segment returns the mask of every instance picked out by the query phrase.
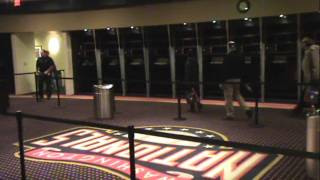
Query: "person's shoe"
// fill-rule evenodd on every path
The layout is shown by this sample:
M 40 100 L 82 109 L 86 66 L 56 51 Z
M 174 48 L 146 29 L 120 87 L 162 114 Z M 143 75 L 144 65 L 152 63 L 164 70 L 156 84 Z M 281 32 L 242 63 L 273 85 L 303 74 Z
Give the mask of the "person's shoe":
M 51 95 L 47 95 L 47 100 L 50 100 L 51 99 Z
M 223 120 L 234 120 L 234 117 L 230 116 L 227 116 L 223 117 Z
M 247 110 L 246 109 L 246 114 L 249 120 L 250 119 L 251 119 L 253 114 L 251 109 Z
M 44 98 L 43 96 L 39 96 L 38 99 L 39 102 L 42 102 Z
M 197 102 L 197 104 L 199 111 L 201 111 L 203 107 L 203 105 L 199 102 Z
M 190 112 L 196 112 L 195 109 L 195 104 L 192 102 L 190 105 L 189 113 Z
M 297 105 L 292 111 L 293 115 L 296 115 L 304 113 L 303 112 L 303 107 L 301 105 Z

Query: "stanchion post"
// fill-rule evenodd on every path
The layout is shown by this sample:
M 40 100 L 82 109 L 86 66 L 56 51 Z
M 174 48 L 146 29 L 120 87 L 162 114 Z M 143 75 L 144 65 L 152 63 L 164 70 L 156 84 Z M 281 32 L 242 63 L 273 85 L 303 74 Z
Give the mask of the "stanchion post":
M 57 72 L 59 71 L 56 71 L 55 76 L 56 83 L 57 93 L 57 105 L 60 106 L 61 104 L 60 97 L 60 93 L 59 80 Z
M 258 91 L 259 83 L 256 83 L 255 86 L 254 90 L 255 98 L 255 104 L 254 123 L 250 125 L 252 126 L 250 127 L 259 128 L 263 127 L 263 125 L 261 124 L 259 124 L 259 96 Z
M 177 89 L 177 117 L 173 119 L 179 121 L 186 120 L 186 118 L 184 117 L 182 117 L 181 104 L 181 98 L 179 89 L 178 87 Z M 178 85 L 177 83 L 177 88 L 178 86 Z
M 18 129 L 18 141 L 19 145 L 20 161 L 21 178 L 22 180 L 26 180 L 25 162 L 24 152 L 23 135 L 23 128 L 22 119 L 22 115 L 21 111 L 17 111 L 16 113 L 16 117 Z
M 38 86 L 38 76 L 36 72 L 34 72 L 35 84 L 35 90 L 36 102 L 39 102 Z
M 134 126 L 128 126 L 128 134 L 129 146 L 130 162 L 130 178 L 131 180 L 135 180 L 136 179 L 135 162 L 135 158 L 134 141 Z

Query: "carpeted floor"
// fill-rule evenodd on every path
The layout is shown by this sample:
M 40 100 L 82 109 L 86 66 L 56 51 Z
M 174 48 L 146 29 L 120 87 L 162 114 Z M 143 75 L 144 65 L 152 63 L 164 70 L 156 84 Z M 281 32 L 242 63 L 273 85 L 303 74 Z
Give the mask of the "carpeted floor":
M 151 126 L 175 127 L 179 126 L 202 129 L 213 131 L 223 134 L 231 141 L 241 142 L 300 150 L 305 150 L 306 136 L 306 123 L 304 119 L 300 117 L 293 117 L 289 110 L 273 109 L 260 109 L 260 123 L 265 126 L 262 128 L 253 128 L 248 126 L 249 122 L 243 113 L 237 107 L 237 112 L 238 118 L 232 121 L 228 121 L 222 120 L 224 114 L 224 110 L 223 106 L 205 105 L 202 113 L 188 113 L 186 104 L 182 105 L 183 116 L 188 119 L 185 121 L 174 121 L 173 118 L 177 116 L 176 104 L 172 103 L 137 102 L 121 100 L 116 102 L 116 111 L 114 119 L 110 120 L 95 120 L 93 114 L 93 107 L 92 100 L 88 99 L 63 99 L 61 107 L 57 107 L 55 99 L 36 103 L 34 99 L 28 98 L 17 98 L 11 97 L 11 103 L 10 112 L 14 112 L 20 110 L 25 113 L 40 115 L 45 116 L 96 122 L 122 126 L 134 125 L 136 127 Z M 76 165 L 67 165 L 59 163 L 45 163 L 29 161 L 27 160 L 26 164 L 27 168 L 27 174 L 30 179 L 115 179 L 116 177 L 94 168 L 84 167 Z M 0 143 L 2 144 L 0 148 L 0 179 L 19 179 L 19 159 L 13 155 L 18 151 L 16 146 L 12 145 L 17 141 L 17 131 L 15 119 L 12 117 L 0 116 Z M 305 168 L 305 160 L 300 158 L 284 157 L 274 164 L 272 168 L 264 173 L 262 179 L 307 179 Z M 74 126 L 63 124 L 42 122 L 29 119 L 25 119 L 24 124 L 24 139 L 34 138 L 74 127 Z

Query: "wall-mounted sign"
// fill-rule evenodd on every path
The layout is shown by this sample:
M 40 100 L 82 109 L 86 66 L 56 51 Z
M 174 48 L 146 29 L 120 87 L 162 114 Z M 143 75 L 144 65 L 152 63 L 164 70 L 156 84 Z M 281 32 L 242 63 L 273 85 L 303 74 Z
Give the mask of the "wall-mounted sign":
M 14 5 L 15 7 L 20 6 L 21 6 L 21 0 L 14 0 Z

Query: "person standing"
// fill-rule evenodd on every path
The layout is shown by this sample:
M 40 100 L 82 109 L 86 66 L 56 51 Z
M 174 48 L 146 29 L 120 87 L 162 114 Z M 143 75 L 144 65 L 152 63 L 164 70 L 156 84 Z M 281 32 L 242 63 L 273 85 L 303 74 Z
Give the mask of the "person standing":
M 186 56 L 187 55 L 185 63 L 184 70 L 185 80 L 188 84 L 187 83 L 186 98 L 187 102 L 190 106 L 190 111 L 193 112 L 197 111 L 201 111 L 202 107 L 202 106 L 199 95 L 199 83 L 198 85 L 199 81 L 198 64 L 197 60 L 194 56 L 192 49 L 188 49 Z
M 227 120 L 233 120 L 234 118 L 234 114 L 233 99 L 235 98 L 238 102 L 239 103 L 241 108 L 245 111 L 248 118 L 252 118 L 252 111 L 247 105 L 243 97 L 240 92 L 240 85 L 243 72 L 244 68 L 244 58 L 240 53 L 235 42 L 233 41 L 229 41 L 228 43 L 229 51 L 223 62 L 223 83 L 223 91 L 225 99 L 225 103 L 226 115 L 224 119 Z
M 304 37 L 302 40 L 302 47 L 304 51 L 304 54 L 302 60 L 302 82 L 305 83 L 315 83 L 320 80 L 319 65 L 320 61 L 319 60 L 320 53 L 319 52 L 319 46 L 315 44 L 313 40 L 309 37 Z M 302 88 L 302 92 L 301 94 L 302 96 L 295 109 L 294 108 L 294 112 L 298 113 L 302 112 L 303 108 L 307 106 L 306 102 L 309 98 L 307 97 L 309 91 L 312 86 L 310 85 L 303 85 Z
M 306 37 L 302 39 L 302 46 L 304 50 L 304 56 L 302 62 L 303 79 L 303 83 L 310 83 L 319 80 L 319 46 L 313 43 L 315 42 L 311 39 L 312 38 L 307 37 Z M 311 86 L 307 86 L 305 87 L 309 87 Z
M 44 97 L 43 94 L 43 87 L 45 83 L 46 89 L 47 100 L 51 98 L 52 89 L 51 84 L 51 79 L 52 75 L 56 68 L 53 60 L 49 55 L 49 51 L 46 50 L 42 50 L 41 55 L 37 60 L 36 65 L 36 70 L 38 75 L 39 89 L 39 96 L 41 101 Z

